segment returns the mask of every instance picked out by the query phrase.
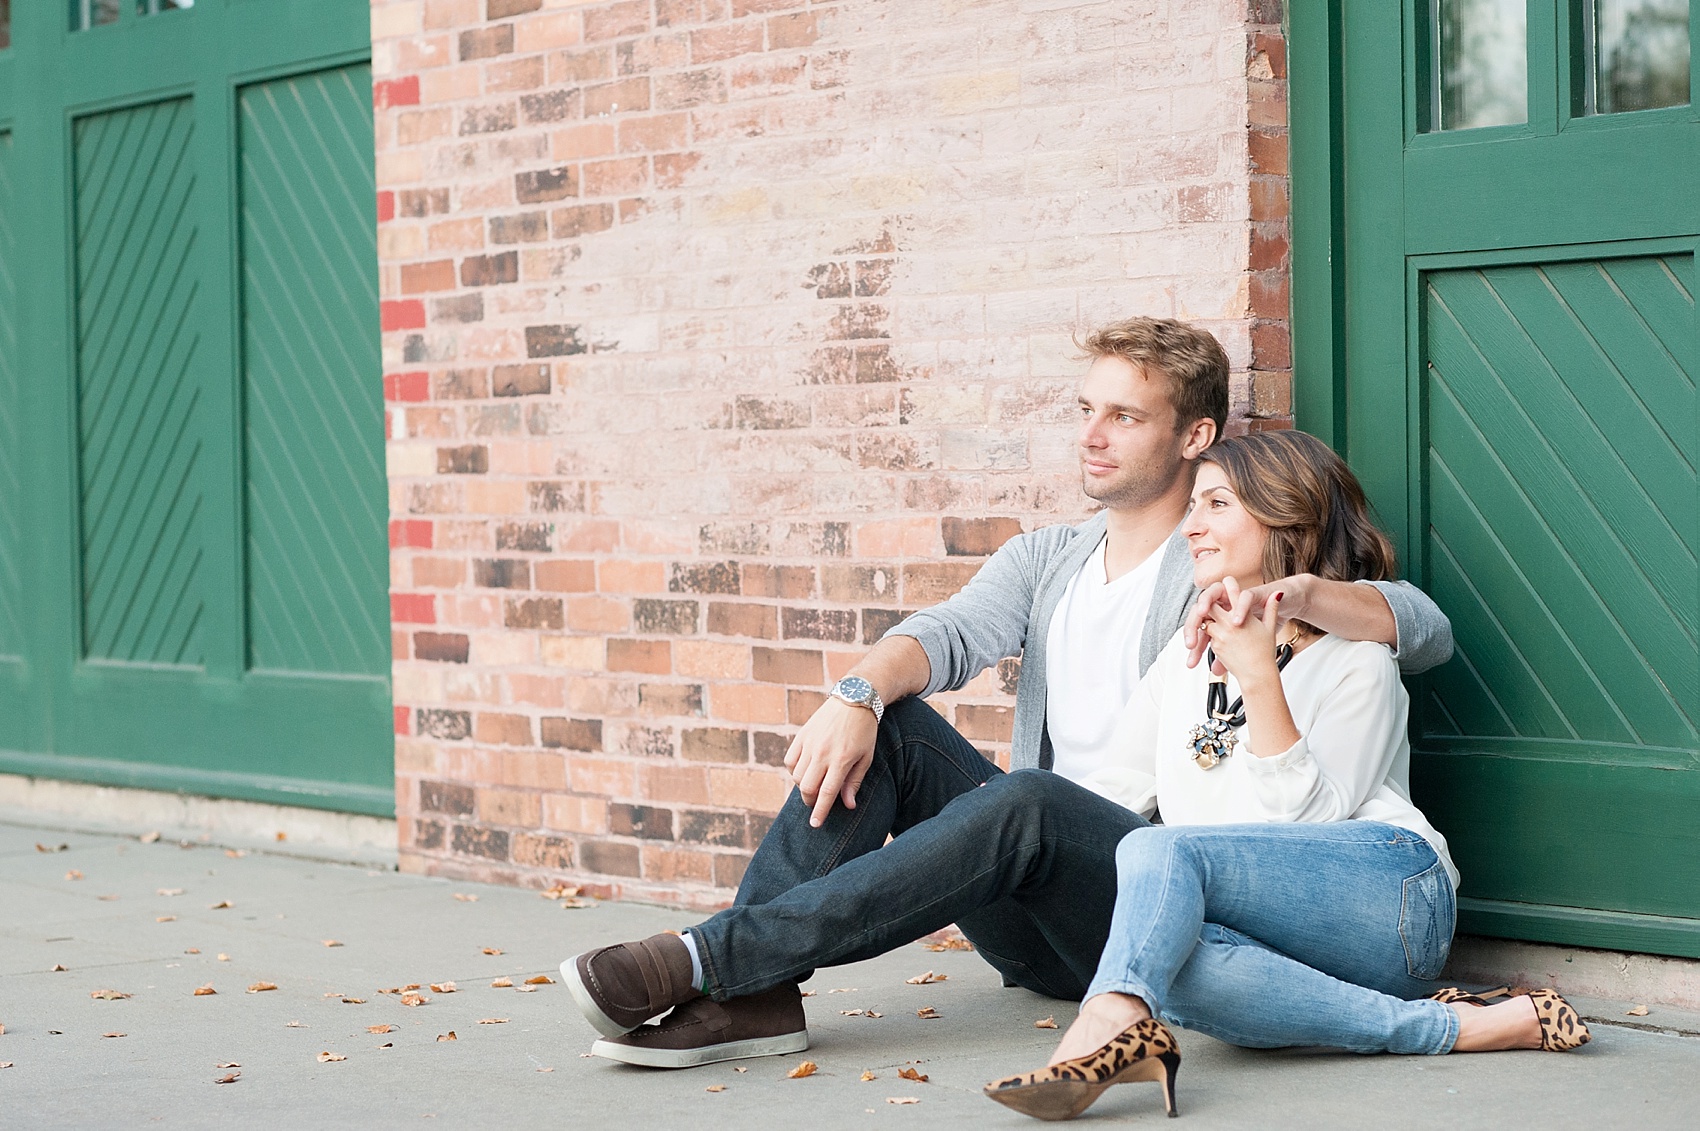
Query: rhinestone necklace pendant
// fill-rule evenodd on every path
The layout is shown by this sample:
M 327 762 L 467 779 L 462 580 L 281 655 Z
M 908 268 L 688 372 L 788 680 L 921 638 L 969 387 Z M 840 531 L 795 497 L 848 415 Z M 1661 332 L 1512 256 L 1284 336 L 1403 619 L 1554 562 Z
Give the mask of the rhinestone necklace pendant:
M 1221 717 L 1213 717 L 1205 722 L 1194 726 L 1190 733 L 1192 756 L 1196 764 L 1203 770 L 1210 770 L 1231 755 L 1237 743 L 1237 736 L 1229 722 Z

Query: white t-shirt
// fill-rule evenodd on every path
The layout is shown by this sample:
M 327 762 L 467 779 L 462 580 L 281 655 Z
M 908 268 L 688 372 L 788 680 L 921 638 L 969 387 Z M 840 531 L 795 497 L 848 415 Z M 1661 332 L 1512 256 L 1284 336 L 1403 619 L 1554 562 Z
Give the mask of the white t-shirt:
M 1164 548 L 1161 544 L 1142 563 L 1113 581 L 1106 580 L 1106 539 L 1102 541 L 1070 582 L 1050 620 L 1046 645 L 1047 729 L 1053 749 L 1052 771 L 1077 782 L 1119 758 L 1110 741 L 1118 715 L 1139 682 L 1138 659 L 1143 630 L 1153 596 Z
M 1237 728 L 1238 748 L 1214 768 L 1203 770 L 1192 758 L 1190 729 L 1206 717 L 1207 665 L 1185 667 L 1187 652 L 1178 633 L 1149 669 L 1121 712 L 1101 768 L 1081 784 L 1147 817 L 1159 806 L 1166 825 L 1339 821 L 1355 819 L 1383 822 L 1417 833 L 1435 850 L 1456 888 L 1459 878 L 1443 838 L 1411 801 L 1408 781 L 1410 755 L 1406 729 L 1408 698 L 1390 651 L 1385 645 L 1324 636 L 1293 657 L 1280 678 L 1300 739 L 1285 751 L 1260 759 L 1247 747 L 1249 727 Z M 1241 695 L 1236 679 L 1227 677 L 1229 703 Z

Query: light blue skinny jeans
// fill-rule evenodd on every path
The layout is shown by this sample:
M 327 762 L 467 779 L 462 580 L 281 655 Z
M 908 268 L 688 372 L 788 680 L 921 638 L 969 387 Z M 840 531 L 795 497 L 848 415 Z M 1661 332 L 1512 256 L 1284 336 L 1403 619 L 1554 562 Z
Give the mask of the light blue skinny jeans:
M 1109 939 L 1087 996 L 1111 992 L 1136 995 L 1162 1020 L 1244 1047 L 1326 1046 L 1366 1053 L 1442 1054 L 1450 1051 L 1458 1035 L 1458 1017 L 1450 1006 L 1422 999 L 1446 961 L 1455 924 L 1455 897 L 1449 878 L 1432 847 L 1415 833 L 1380 822 L 1354 820 L 1332 823 L 1157 826 L 1133 830 L 1117 845 L 1118 892 Z

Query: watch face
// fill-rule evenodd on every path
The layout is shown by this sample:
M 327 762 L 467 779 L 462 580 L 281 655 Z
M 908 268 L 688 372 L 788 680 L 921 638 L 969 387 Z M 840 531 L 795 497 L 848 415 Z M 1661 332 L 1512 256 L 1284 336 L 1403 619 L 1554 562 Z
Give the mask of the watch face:
M 872 685 L 866 679 L 851 676 L 840 680 L 835 690 L 846 699 L 859 702 L 864 701 L 870 697 L 873 691 Z

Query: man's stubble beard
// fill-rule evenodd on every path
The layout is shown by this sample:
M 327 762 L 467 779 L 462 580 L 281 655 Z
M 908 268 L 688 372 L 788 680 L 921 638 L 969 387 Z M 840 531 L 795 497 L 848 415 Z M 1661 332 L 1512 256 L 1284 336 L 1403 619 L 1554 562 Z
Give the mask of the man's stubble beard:
M 1112 510 L 1132 510 L 1145 507 L 1163 496 L 1185 472 L 1183 466 L 1147 463 L 1131 468 L 1124 468 L 1112 483 L 1095 482 L 1082 471 L 1082 490 L 1088 497 Z

